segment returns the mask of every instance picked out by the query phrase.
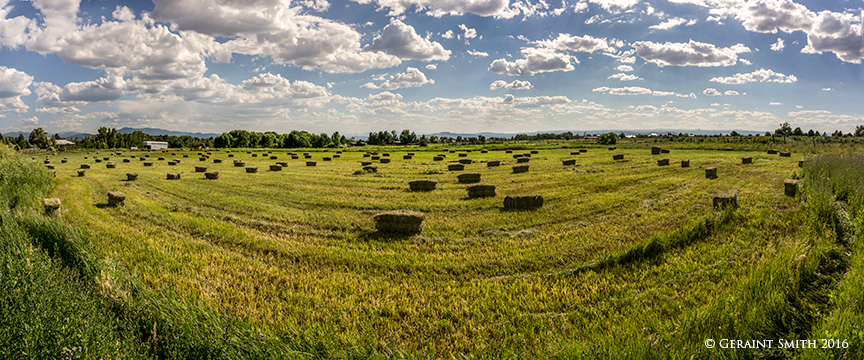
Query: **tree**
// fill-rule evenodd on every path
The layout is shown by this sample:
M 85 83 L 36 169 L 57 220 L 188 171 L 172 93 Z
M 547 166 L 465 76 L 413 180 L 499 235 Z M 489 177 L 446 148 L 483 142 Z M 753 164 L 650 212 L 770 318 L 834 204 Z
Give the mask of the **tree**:
M 228 148 L 232 146 L 234 140 L 232 136 L 228 133 L 224 133 L 214 139 L 214 146 L 218 148 Z
M 48 144 L 47 132 L 40 127 L 39 128 L 33 129 L 30 134 L 29 139 L 30 139 L 30 143 L 40 148 L 47 148 Z
M 23 135 L 24 134 L 19 134 L 16 143 L 20 149 L 28 148 L 30 145 Z
M 600 136 L 597 140 L 598 145 L 599 144 L 606 145 L 613 145 L 617 143 L 618 137 L 617 135 L 611 132 L 610 132 Z
M 775 134 L 778 135 L 784 136 L 791 135 L 792 133 L 792 129 L 789 123 L 785 122 L 781 124 L 781 127 L 776 130 L 775 129 Z
M 797 127 L 793 130 L 792 135 L 799 136 L 800 136 L 804 135 L 804 134 L 801 128 L 799 127 Z
M 407 129 L 406 129 L 401 132 L 401 133 L 399 137 L 399 140 L 402 145 L 412 144 L 416 142 L 417 141 L 417 137 L 415 133 Z
M 736 131 L 733 130 L 730 134 L 730 136 L 735 137 L 740 136 L 740 134 Z
M 864 136 L 864 125 L 858 125 L 855 130 L 854 132 L 854 136 L 859 137 Z

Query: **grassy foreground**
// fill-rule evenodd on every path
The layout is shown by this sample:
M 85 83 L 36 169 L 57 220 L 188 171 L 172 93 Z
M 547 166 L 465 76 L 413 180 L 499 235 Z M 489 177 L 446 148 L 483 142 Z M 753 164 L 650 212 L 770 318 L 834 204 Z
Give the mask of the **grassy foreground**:
M 357 173 L 365 151 L 346 151 L 330 161 L 321 159 L 336 153 L 311 153 L 318 166 L 307 167 L 304 159 L 291 160 L 286 151 L 219 152 L 200 162 L 197 152 L 74 152 L 48 156 L 58 178 L 54 180 L 34 162 L 3 149 L 3 219 L 4 243 L 2 329 L 47 329 L 48 336 L 36 331 L 0 332 L 0 357 L 60 357 L 69 351 L 81 358 L 117 357 L 364 358 L 374 357 L 563 358 L 862 358 L 861 306 L 862 262 L 858 229 L 861 223 L 860 174 L 834 175 L 862 165 L 861 159 L 850 155 L 818 158 L 799 170 L 800 153 L 788 159 L 757 151 L 677 150 L 653 157 L 647 147 L 591 148 L 577 156 L 555 143 L 514 151 L 518 154 L 534 149 L 528 174 L 511 174 L 515 160 L 500 148 L 481 155 L 478 147 L 463 158 L 441 149 L 375 149 L 390 154 L 390 164 L 378 164 L 378 173 Z M 780 339 L 848 338 L 850 346 L 839 350 L 707 349 L 704 339 Z M 374 233 L 373 213 L 393 208 L 426 212 L 425 230 L 421 235 L 394 238 Z M 496 184 L 498 197 L 471 200 L 446 164 L 467 158 L 475 160 L 464 172 L 481 172 L 482 182 Z M 540 194 L 546 199 L 542 210 L 512 213 L 501 209 L 503 195 Z M 62 220 L 42 216 L 37 202 L 49 192 L 63 201 Z M 712 195 L 736 191 L 741 209 L 715 213 L 711 206 Z M 804 176 L 807 204 L 783 194 L 783 179 Z M 438 190 L 426 193 L 408 192 L 407 181 L 420 178 L 437 179 Z M 120 190 L 128 196 L 125 207 L 106 208 L 106 192 Z M 205 180 L 195 166 L 221 171 L 219 180 Z M 260 168 L 256 175 L 230 163 L 237 158 Z M 704 167 L 717 167 L 719 179 L 705 179 Z M 267 171 L 276 160 L 289 162 L 281 171 Z M 33 263 L 45 274 L 26 280 Z M 82 178 L 75 173 L 82 163 L 93 166 Z M 180 181 L 164 180 L 167 172 L 183 173 Z M 671 166 L 656 166 L 657 158 L 670 158 Z M 502 160 L 502 167 L 485 167 L 488 160 Z M 137 181 L 124 181 L 130 170 L 139 174 Z M 743 156 L 753 156 L 754 164 L 740 164 Z M 680 159 L 690 159 L 691 168 L 680 168 Z M 563 166 L 561 160 L 573 158 L 577 166 Z M 431 159 L 440 152 L 448 155 L 443 162 Z M 105 165 L 105 156 L 118 167 L 108 170 Z M 626 155 L 623 161 L 611 160 L 618 153 Z M 417 154 L 403 161 L 408 150 Z

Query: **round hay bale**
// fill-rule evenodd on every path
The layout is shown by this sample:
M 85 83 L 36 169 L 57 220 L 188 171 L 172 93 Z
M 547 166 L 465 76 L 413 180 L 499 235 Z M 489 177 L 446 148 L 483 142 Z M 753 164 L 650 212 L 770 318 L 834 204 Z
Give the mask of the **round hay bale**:
M 622 154 L 615 154 L 617 155 L 613 155 L 613 160 L 622 160 L 624 159 L 624 155 Z
M 372 165 L 372 162 L 370 161 L 361 161 L 361 166 L 367 166 Z
M 111 169 L 116 168 L 116 164 L 113 162 L 109 162 L 107 163 L 106 164 L 106 168 Z
M 743 157 L 742 160 L 742 164 L 752 164 L 752 160 L 753 161 L 752 157 Z
M 60 212 L 61 200 L 58 198 L 48 198 L 43 200 L 43 204 L 46 215 L 54 217 L 60 217 Z
M 654 147 L 651 147 L 651 154 L 653 155 L 657 155 L 661 154 L 661 148 L 656 146 L 652 146 Z
M 368 166 L 364 166 L 362 169 L 363 171 L 377 173 L 377 166 L 374 166 L 370 165 Z
M 219 172 L 217 171 L 210 171 L 205 173 L 205 178 L 209 180 L 215 180 L 219 178 Z
M 665 159 L 661 159 L 657 160 L 657 165 L 660 166 L 668 166 L 669 164 L 669 159 L 667 158 L 663 158 Z
M 544 202 L 542 195 L 517 195 L 513 196 L 509 196 L 505 197 L 504 202 L 504 209 L 509 210 L 531 210 L 541 208 Z
M 460 153 L 459 152 L 458 157 L 467 157 L 468 154 L 466 153 Z
M 82 169 L 90 169 L 90 165 L 88 164 L 81 164 L 80 167 Z
M 126 205 L 125 204 L 126 195 L 124 193 L 117 191 L 107 192 L 108 200 L 108 205 L 112 207 L 122 206 Z
M 529 171 L 529 165 L 515 165 L 514 167 L 513 165 L 512 172 L 515 173 L 525 173 Z
M 566 159 L 568 160 L 563 160 L 562 163 L 563 166 L 572 166 L 576 164 L 576 160 L 574 159 Z
M 179 173 L 168 173 L 167 176 L 167 180 L 180 180 L 181 176 L 181 174 Z
M 737 198 L 737 194 L 722 194 L 720 195 L 714 196 L 712 200 L 714 210 L 721 210 L 727 207 L 738 208 Z
M 78 177 L 84 177 L 85 175 L 86 170 L 80 169 L 76 171 L 78 172 L 77 173 Z
M 466 187 L 469 199 L 470 198 L 492 197 L 496 196 L 496 189 L 495 185 L 489 184 L 474 184 Z
M 387 234 L 408 235 L 418 234 L 422 232 L 423 226 L 423 221 L 425 217 L 423 213 L 410 211 L 390 211 L 377 214 L 374 217 L 376 230 L 381 233 Z
M 146 167 L 151 167 L 153 164 L 153 162 L 145 162 L 142 164 Z
M 524 157 L 517 159 L 517 163 L 526 163 L 530 162 L 530 158 Z
M 390 158 L 382 158 L 378 161 L 380 161 L 380 163 L 384 164 L 392 162 Z
M 270 171 L 280 171 L 284 168 L 280 165 L 276 164 L 274 165 L 270 165 L 269 167 Z
M 258 168 L 253 166 L 248 166 L 250 167 L 245 167 L 245 172 L 248 173 L 256 173 L 258 172 Z
M 451 171 L 460 171 L 464 170 L 464 165 L 462 164 L 449 164 L 448 166 L 448 170 Z
M 470 184 L 479 183 L 481 180 L 481 174 L 479 173 L 462 173 L 464 174 L 459 174 L 457 177 L 459 183 L 464 184 Z
M 710 168 L 705 168 L 705 174 L 706 178 L 710 179 L 714 179 L 717 178 L 717 169 L 716 167 L 712 167 Z
M 688 159 L 683 159 L 685 160 L 681 160 L 681 167 L 684 168 L 689 168 L 690 166 L 690 160 Z
M 433 156 L 433 161 L 443 161 L 444 159 L 443 157 L 439 156 L 435 156 L 434 158 Z
M 488 167 L 496 167 L 500 166 L 500 160 L 491 160 L 486 162 L 487 166 Z
M 784 180 L 784 191 L 785 195 L 793 197 L 795 197 L 797 193 L 799 181 L 797 180 L 791 179 L 788 179 Z
M 207 167 L 205 166 L 195 166 L 195 172 L 199 173 L 203 173 L 207 171 Z
M 420 179 L 418 180 L 414 180 L 409 182 L 409 187 L 411 191 L 431 191 L 437 189 L 437 181 L 432 179 Z
M 136 181 L 138 177 L 138 174 L 133 172 L 131 172 L 126 174 L 127 177 L 127 181 Z
M 459 163 L 462 164 L 470 164 L 474 161 L 470 159 L 459 159 Z
M 307 161 L 306 164 L 307 167 L 313 167 L 317 165 L 318 164 L 314 161 Z
M 778 152 L 777 150 L 769 149 L 768 151 L 767 149 L 767 154 L 775 155 L 779 153 Z

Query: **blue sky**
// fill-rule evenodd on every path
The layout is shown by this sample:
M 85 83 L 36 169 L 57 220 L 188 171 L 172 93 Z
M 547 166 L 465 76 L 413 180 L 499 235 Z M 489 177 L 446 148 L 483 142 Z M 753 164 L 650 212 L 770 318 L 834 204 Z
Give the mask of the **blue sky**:
M 364 133 L 375 130 L 408 128 L 420 132 L 515 132 L 553 130 L 724 129 L 773 130 L 784 120 L 804 129 L 849 131 L 864 123 L 860 98 L 864 91 L 864 39 L 861 25 L 863 1 L 723 0 L 461 0 L 170 0 L 136 1 L 0 0 L 0 132 L 27 131 L 39 125 L 49 132 L 92 131 L 99 127 L 155 127 L 183 131 L 220 132 L 235 129 L 286 132 L 294 129 L 321 132 Z

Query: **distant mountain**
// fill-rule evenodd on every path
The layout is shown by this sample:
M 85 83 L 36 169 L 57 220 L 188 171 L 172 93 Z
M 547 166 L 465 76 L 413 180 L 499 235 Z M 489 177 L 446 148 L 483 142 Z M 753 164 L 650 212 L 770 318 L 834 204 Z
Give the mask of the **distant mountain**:
M 221 133 L 199 133 L 176 131 L 154 128 L 133 128 L 125 127 L 118 130 L 119 133 L 127 134 L 131 133 L 135 131 L 140 131 L 149 135 L 156 136 L 166 135 L 177 136 L 190 136 L 200 138 L 213 138 L 217 137 L 221 135 Z

